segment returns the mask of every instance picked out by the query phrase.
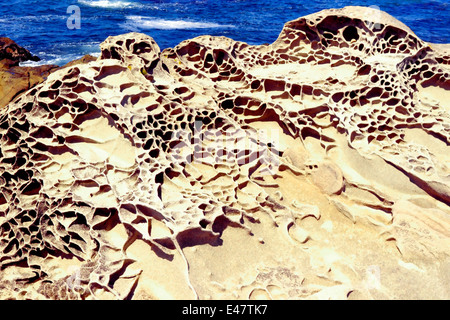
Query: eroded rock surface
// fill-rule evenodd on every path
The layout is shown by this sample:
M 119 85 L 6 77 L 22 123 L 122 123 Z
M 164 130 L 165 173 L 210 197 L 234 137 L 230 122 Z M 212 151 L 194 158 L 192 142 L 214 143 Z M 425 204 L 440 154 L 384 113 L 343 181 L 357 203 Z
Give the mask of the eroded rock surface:
M 450 246 L 450 182 L 449 155 L 450 47 L 425 43 L 399 21 L 384 13 L 358 6 L 319 12 L 287 23 L 274 44 L 254 46 L 222 37 L 203 36 L 188 40 L 162 52 L 150 36 L 134 33 L 109 38 L 101 44 L 102 54 L 97 60 L 61 68 L 0 111 L 0 298 L 68 299 L 192 299 L 342 299 L 449 298 Z
M 34 55 L 26 49 L 18 45 L 12 40 L 8 38 L 4 37 L 0 37 L 0 60 L 6 59 L 11 61 L 12 64 L 17 65 L 21 62 L 28 61 L 40 61 L 39 57 Z
M 39 57 L 34 55 L 24 48 L 16 44 L 13 40 L 4 37 L 0 37 L 0 108 L 4 107 L 15 98 L 22 93 L 45 80 L 49 73 L 56 69 L 57 65 L 43 65 L 35 67 L 25 67 L 19 66 L 19 62 L 32 61 L 40 61 Z
M 4 107 L 21 94 L 45 80 L 51 72 L 57 71 L 60 67 L 56 65 L 45 64 L 36 66 L 20 66 L 19 63 L 29 61 L 40 61 L 40 58 L 32 54 L 24 48 L 19 46 L 15 42 L 8 38 L 0 38 L 0 108 Z M 64 67 L 89 62 L 97 59 L 89 54 L 82 57 L 68 63 Z

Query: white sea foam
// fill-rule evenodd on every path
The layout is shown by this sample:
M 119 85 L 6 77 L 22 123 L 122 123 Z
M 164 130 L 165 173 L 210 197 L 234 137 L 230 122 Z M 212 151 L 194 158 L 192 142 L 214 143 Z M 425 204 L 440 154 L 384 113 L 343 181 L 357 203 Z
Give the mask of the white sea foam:
M 108 8 L 113 9 L 128 8 L 132 8 L 141 7 L 142 5 L 138 3 L 127 1 L 119 1 L 121 0 L 116 1 L 110 0 L 78 0 L 78 3 L 88 6 L 93 7 Z
M 99 43 L 93 42 L 82 45 L 78 43 L 66 43 L 63 45 L 67 48 L 78 46 L 78 48 L 82 48 L 83 53 L 79 52 L 61 53 L 36 52 L 36 55 L 42 59 L 39 61 L 25 61 L 18 64 L 21 66 L 27 67 L 32 67 L 44 65 L 55 65 L 62 66 L 69 62 L 80 58 L 87 54 L 89 54 L 95 57 L 99 57 L 101 53 L 97 44 Z
M 158 29 L 162 30 L 179 29 L 196 29 L 219 28 L 233 28 L 233 25 L 223 25 L 211 22 L 199 22 L 179 20 L 168 20 L 156 18 L 140 16 L 127 16 L 127 22 L 129 26 L 133 28 L 144 29 Z
M 42 60 L 38 61 L 29 61 L 21 62 L 20 61 L 19 66 L 26 67 L 33 67 L 48 64 L 50 64 L 45 61 Z
M 67 19 L 67 15 L 28 15 L 26 16 L 12 17 L 9 19 L 7 19 L 7 21 L 11 21 L 10 19 L 17 21 L 21 21 L 21 23 L 32 22 L 38 21 L 39 22 L 48 22 L 58 20 L 65 20 Z
M 84 55 L 76 54 L 61 55 L 51 54 L 47 54 L 39 61 L 30 61 L 20 62 L 19 65 L 25 67 L 34 67 L 44 65 L 53 65 L 62 66 L 67 63 L 82 57 Z

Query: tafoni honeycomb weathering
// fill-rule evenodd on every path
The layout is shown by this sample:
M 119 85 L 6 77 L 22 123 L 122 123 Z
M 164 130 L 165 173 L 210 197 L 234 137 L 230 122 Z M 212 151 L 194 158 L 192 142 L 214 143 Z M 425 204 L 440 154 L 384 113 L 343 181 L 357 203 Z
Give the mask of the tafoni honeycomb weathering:
M 0 110 L 0 298 L 20 299 L 363 299 L 428 298 L 448 299 L 450 295 L 450 45 L 424 43 L 407 27 L 386 13 L 360 6 L 321 11 L 287 23 L 274 43 L 254 46 L 223 37 L 201 36 L 162 51 L 150 36 L 136 32 L 107 38 L 101 45 L 101 56 L 96 60 L 59 69 Z

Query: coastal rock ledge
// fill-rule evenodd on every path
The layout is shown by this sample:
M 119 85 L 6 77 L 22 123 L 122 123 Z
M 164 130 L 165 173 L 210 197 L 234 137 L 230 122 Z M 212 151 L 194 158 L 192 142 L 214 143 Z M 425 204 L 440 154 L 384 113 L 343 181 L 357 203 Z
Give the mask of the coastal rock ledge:
M 450 299 L 450 45 L 425 43 L 406 26 L 386 13 L 363 7 L 324 10 L 287 23 L 273 44 L 253 46 L 224 37 L 201 36 L 162 51 L 151 37 L 137 32 L 107 38 L 101 45 L 101 56 L 93 60 L 52 71 L 42 82 L 28 89 L 0 110 L 0 299 Z

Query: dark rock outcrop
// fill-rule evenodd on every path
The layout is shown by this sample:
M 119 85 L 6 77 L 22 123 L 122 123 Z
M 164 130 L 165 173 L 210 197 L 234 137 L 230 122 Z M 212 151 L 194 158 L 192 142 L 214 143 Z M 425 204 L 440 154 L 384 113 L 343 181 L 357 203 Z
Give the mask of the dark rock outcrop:
M 20 62 L 29 61 L 40 61 L 40 58 L 34 55 L 26 49 L 18 45 L 12 40 L 6 37 L 0 37 L 0 60 L 6 59 L 11 61 L 12 65 L 17 66 Z
M 0 39 L 0 108 L 4 107 L 22 93 L 30 89 L 36 85 L 42 82 L 47 78 L 49 74 L 60 68 L 59 66 L 55 65 L 23 66 L 19 66 L 20 62 L 33 61 L 40 61 L 40 58 L 34 55 L 26 49 L 18 45 L 12 40 L 2 36 Z M 78 64 L 87 63 L 96 59 L 96 58 L 90 55 L 86 55 L 81 58 L 70 62 L 63 67 L 73 66 Z
M 20 62 L 31 61 L 40 61 L 40 58 L 34 55 L 26 49 L 20 46 L 12 40 L 3 36 L 0 40 L 0 108 L 4 107 L 15 98 L 22 93 L 45 80 L 50 73 L 59 66 L 54 65 L 44 65 L 33 67 L 28 66 L 24 67 L 19 66 Z

